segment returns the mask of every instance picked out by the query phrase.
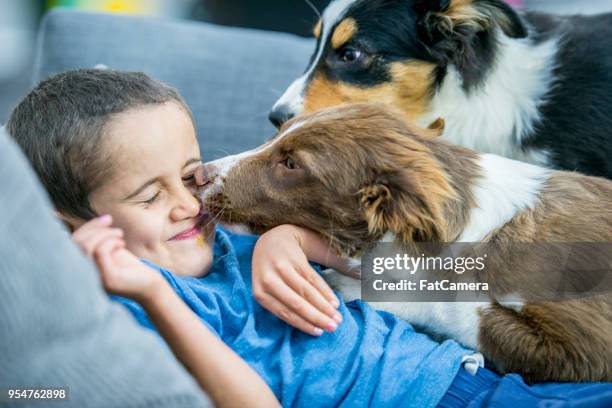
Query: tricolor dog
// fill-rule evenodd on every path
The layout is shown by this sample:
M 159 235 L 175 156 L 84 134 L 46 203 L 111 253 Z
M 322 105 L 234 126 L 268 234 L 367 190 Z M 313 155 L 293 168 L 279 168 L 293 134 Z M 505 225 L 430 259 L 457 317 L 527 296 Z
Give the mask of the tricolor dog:
M 278 126 L 296 115 L 343 103 L 377 102 L 392 105 L 410 119 L 423 126 L 440 117 L 446 121 L 444 139 L 478 151 L 495 154 L 544 166 L 612 178 L 612 14 L 592 16 L 554 16 L 531 12 L 520 14 L 501 0 L 332 0 L 315 28 L 316 48 L 304 73 L 292 83 L 272 108 L 270 119 Z
M 389 238 L 402 247 L 419 242 L 601 242 L 612 242 L 612 181 L 570 172 L 556 171 L 490 154 L 481 154 L 436 138 L 433 130 L 413 127 L 381 105 L 348 105 L 323 110 L 297 118 L 282 126 L 277 136 L 254 150 L 206 164 L 208 181 L 201 193 L 204 206 L 223 221 L 242 225 L 251 231 L 260 233 L 280 224 L 293 224 L 310 228 L 329 240 L 331 246 L 344 256 L 359 259 L 367 247 Z M 479 303 L 373 303 L 374 307 L 391 311 L 416 325 L 429 327 L 433 332 L 450 337 L 478 350 L 502 372 L 520 372 L 527 381 L 612 381 L 612 296 L 608 294 L 535 303 L 521 302 L 507 303 L 498 298 Z M 525 266 L 523 274 L 511 275 L 505 270 L 496 270 L 489 278 L 527 284 L 547 280 L 537 268 L 530 269 L 526 259 L 504 259 Z M 335 286 L 349 297 L 360 281 L 334 275 Z

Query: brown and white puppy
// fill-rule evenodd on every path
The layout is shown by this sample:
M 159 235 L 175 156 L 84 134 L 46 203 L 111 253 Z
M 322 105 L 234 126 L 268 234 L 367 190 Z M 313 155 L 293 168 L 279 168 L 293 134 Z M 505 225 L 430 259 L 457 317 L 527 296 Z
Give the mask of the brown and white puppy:
M 288 223 L 310 228 L 328 239 L 332 247 L 348 257 L 358 258 L 374 243 L 391 237 L 402 247 L 418 242 L 612 242 L 612 182 L 603 179 L 547 169 L 489 154 L 480 154 L 435 138 L 436 131 L 413 128 L 380 105 L 350 105 L 321 111 L 291 121 L 281 128 L 278 135 L 259 148 L 206 164 L 209 180 L 202 193 L 204 205 L 225 222 L 245 225 L 251 232 L 262 232 L 277 225 Z M 481 303 L 377 303 L 372 306 L 393 312 L 414 324 L 455 339 L 482 352 L 500 371 L 521 373 L 527 381 L 612 381 L 612 298 L 607 296 L 538 303 L 506 303 L 500 298 Z M 359 282 L 336 276 L 334 280 L 344 294 L 359 291 Z M 504 280 L 521 279 L 499 269 L 493 279 Z M 538 270 L 529 270 L 529 278 L 537 277 Z

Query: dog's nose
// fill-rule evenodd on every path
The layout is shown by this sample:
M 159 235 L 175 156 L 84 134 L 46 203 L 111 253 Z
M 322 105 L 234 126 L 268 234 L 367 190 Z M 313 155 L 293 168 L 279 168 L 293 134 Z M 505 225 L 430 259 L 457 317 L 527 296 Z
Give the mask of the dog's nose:
M 295 115 L 289 108 L 289 107 L 285 105 L 280 105 L 282 106 L 275 107 L 271 110 L 269 115 L 269 119 L 273 124 L 276 128 L 280 128 L 283 124 L 294 117 Z

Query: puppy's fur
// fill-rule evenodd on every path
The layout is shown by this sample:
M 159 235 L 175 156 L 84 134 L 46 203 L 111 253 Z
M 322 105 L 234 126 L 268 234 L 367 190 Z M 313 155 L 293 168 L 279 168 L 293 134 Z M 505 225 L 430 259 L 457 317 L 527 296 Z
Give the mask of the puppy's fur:
M 298 114 L 345 103 L 380 102 L 394 106 L 409 118 L 424 126 L 440 116 L 448 122 L 443 137 L 450 141 L 481 152 L 492 153 L 544 166 L 612 178 L 612 52 L 612 14 L 562 17 L 528 12 L 520 15 L 501 0 L 333 0 L 324 12 L 315 30 L 317 46 L 305 73 L 294 82 L 272 108 L 270 118 L 277 125 Z
M 288 122 L 274 138 L 257 149 L 206 164 L 210 180 L 202 195 L 205 206 L 224 221 L 247 225 L 251 231 L 260 233 L 277 225 L 288 223 L 310 228 L 324 236 L 339 253 L 358 259 L 371 244 L 392 237 L 402 248 L 418 242 L 590 242 L 612 242 L 612 181 L 566 172 L 554 171 L 488 154 L 480 154 L 435 138 L 437 130 L 418 130 L 379 106 L 351 105 L 322 111 Z M 521 372 L 527 381 L 612 381 L 612 299 L 609 295 L 552 302 L 505 304 L 501 298 L 481 303 L 380 303 L 373 306 L 394 312 L 415 324 L 424 326 L 479 350 L 503 372 Z M 536 267 L 517 277 L 505 270 L 497 270 L 488 280 L 545 280 Z M 345 293 L 359 287 L 359 281 L 336 276 L 335 281 Z

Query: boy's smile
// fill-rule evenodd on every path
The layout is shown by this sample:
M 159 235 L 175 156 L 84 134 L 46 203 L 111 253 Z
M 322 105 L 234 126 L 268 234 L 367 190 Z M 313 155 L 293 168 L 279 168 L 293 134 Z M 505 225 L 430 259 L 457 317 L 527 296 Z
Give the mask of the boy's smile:
M 179 275 L 200 276 L 206 273 L 212 262 L 212 243 L 214 239 L 214 224 L 193 195 L 195 191 L 194 173 L 201 163 L 199 147 L 191 117 L 177 103 L 169 102 L 164 104 L 147 106 L 116 115 L 107 126 L 103 150 L 111 159 L 111 178 L 91 194 L 92 206 L 98 214 L 112 214 L 114 221 L 113 226 L 123 229 L 127 248 L 139 257 L 149 260 Z
M 191 239 L 196 237 L 202 233 L 202 227 L 200 222 L 196 222 L 193 227 L 190 228 L 184 231 L 177 234 L 169 239 L 169 241 L 178 240 L 184 240 Z

